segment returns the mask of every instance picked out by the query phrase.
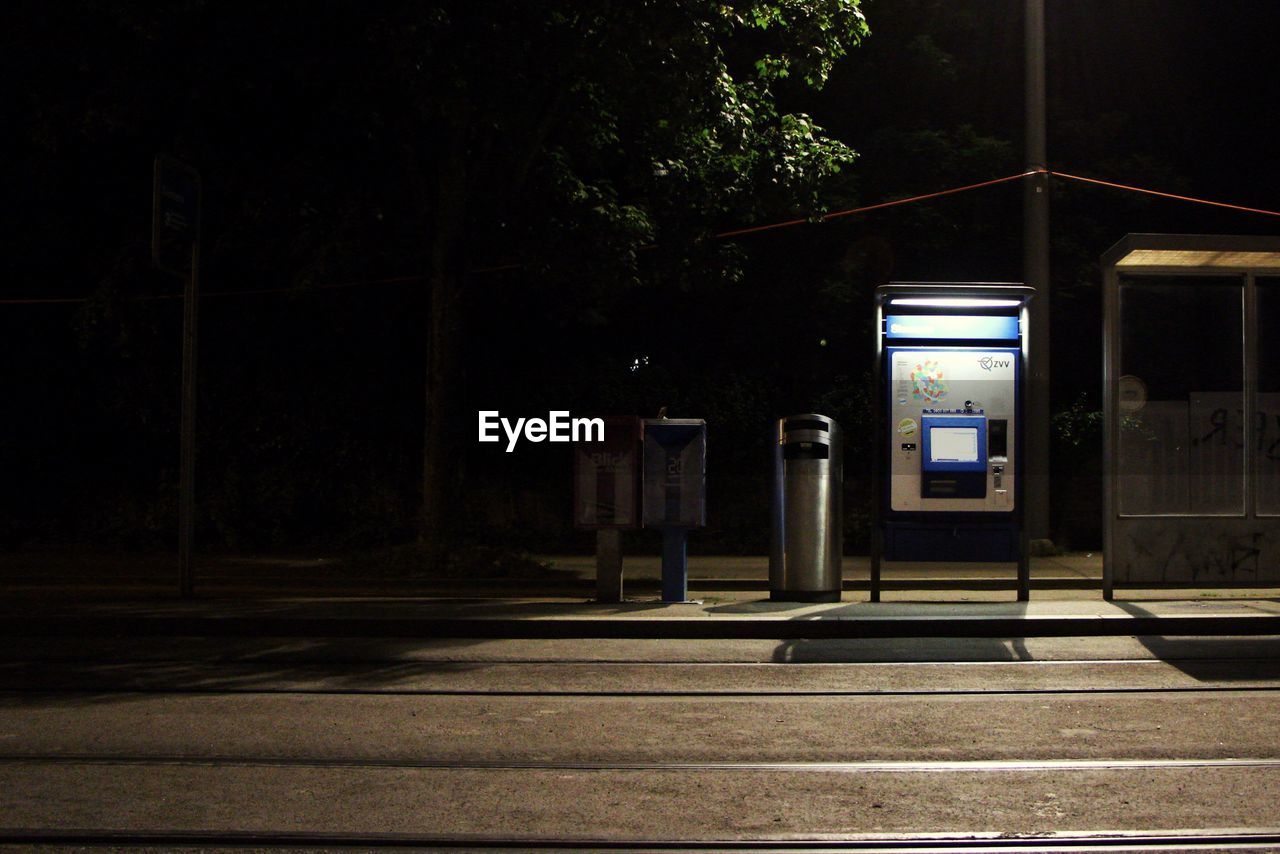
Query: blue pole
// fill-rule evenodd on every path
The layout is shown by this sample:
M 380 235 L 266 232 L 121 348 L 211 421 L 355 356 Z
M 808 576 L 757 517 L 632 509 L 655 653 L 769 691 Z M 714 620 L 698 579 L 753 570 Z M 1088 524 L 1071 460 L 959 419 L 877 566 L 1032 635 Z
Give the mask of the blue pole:
M 681 527 L 663 527 L 663 544 L 661 573 L 662 601 L 667 602 L 687 602 L 687 539 L 688 529 Z

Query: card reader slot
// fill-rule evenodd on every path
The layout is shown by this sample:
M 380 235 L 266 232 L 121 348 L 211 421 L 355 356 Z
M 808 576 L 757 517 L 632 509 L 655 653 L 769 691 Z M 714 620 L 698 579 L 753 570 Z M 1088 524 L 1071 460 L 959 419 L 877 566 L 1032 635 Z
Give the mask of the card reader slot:
M 988 424 L 988 456 L 993 457 L 1008 457 L 1008 419 L 989 419 Z

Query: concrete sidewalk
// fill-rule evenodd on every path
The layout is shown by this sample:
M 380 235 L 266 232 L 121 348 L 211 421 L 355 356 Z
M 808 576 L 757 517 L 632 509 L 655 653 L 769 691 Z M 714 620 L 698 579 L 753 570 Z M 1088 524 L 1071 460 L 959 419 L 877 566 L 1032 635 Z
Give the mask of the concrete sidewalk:
M 49 548 L 13 553 L 0 553 L 0 588 L 74 586 L 83 589 L 166 588 L 176 582 L 176 556 L 160 553 L 103 552 L 68 548 Z M 316 554 L 220 555 L 197 554 L 193 560 L 197 581 L 207 588 L 232 586 L 308 590 L 321 586 L 352 588 L 396 587 L 420 592 L 433 584 L 428 578 L 361 577 L 344 566 L 341 556 Z M 909 583 L 936 586 L 1013 584 L 1015 569 L 1012 564 L 960 563 L 894 563 L 885 565 L 883 576 L 886 586 Z M 768 589 L 768 559 L 766 555 L 738 556 L 689 556 L 689 579 L 704 589 Z M 1101 587 L 1102 553 L 1078 553 L 1030 559 L 1032 583 L 1044 587 Z M 492 585 L 498 588 L 535 584 L 545 590 L 571 586 L 594 589 L 595 555 L 536 554 L 530 557 L 549 566 L 549 571 L 534 579 L 496 579 Z M 660 557 L 656 554 L 624 555 L 624 579 L 643 588 L 656 584 L 660 576 Z M 845 555 L 841 569 L 846 590 L 866 589 L 870 573 L 868 556 Z M 435 586 L 457 586 L 458 579 L 441 579 Z
M 924 588 L 989 587 L 1014 586 L 1017 571 L 1013 564 L 985 563 L 895 563 L 884 564 L 881 582 L 886 589 L 909 586 Z M 768 590 L 768 556 L 698 556 L 689 556 L 689 582 L 705 590 L 726 589 Z M 1031 558 L 1030 574 L 1033 583 L 1044 589 L 1069 588 L 1100 589 L 1102 582 L 1102 555 L 1098 552 Z M 624 580 L 644 586 L 660 580 L 660 557 L 656 555 L 626 555 L 624 559 Z M 870 557 L 863 555 L 844 556 L 842 563 L 843 589 L 848 591 L 869 589 Z M 584 580 L 595 579 L 595 557 L 590 555 L 546 555 L 539 558 Z
M 1005 637 L 1127 635 L 1280 635 L 1280 591 L 1127 591 L 1127 598 L 1106 602 L 1094 591 L 1075 591 L 1071 598 L 1036 596 L 1029 602 L 1012 602 L 1012 592 L 1001 591 L 1002 602 L 989 591 L 929 591 L 927 596 L 904 592 L 879 603 L 868 603 L 864 594 L 829 604 L 774 602 L 754 591 L 701 593 L 694 584 L 690 594 L 699 601 L 672 604 L 640 597 L 618 604 L 595 603 L 579 597 L 387 597 L 311 596 L 159 598 L 153 596 L 42 600 L 7 598 L 0 612 L 0 634 L 13 638 L 44 636 L 193 636 L 361 637 L 664 638 Z
M 624 571 L 628 601 L 615 604 L 594 603 L 594 557 L 552 555 L 543 574 L 519 579 L 360 579 L 325 570 L 326 558 L 284 557 L 204 559 L 198 566 L 196 598 L 178 599 L 173 560 L 162 555 L 139 560 L 119 555 L 84 555 L 76 562 L 48 554 L 30 559 L 9 555 L 0 562 L 0 634 L 12 638 L 43 636 L 224 636 L 661 638 L 996 637 L 1116 635 L 1280 635 L 1280 589 L 1202 589 L 1118 590 L 1115 602 L 1101 599 L 1101 559 L 1092 554 L 1033 559 L 1031 602 L 1015 602 L 1012 565 L 886 565 L 883 602 L 868 602 L 866 557 L 846 557 L 843 602 L 812 604 L 768 601 L 766 557 L 690 557 L 689 603 L 662 603 L 657 596 L 658 557 L 628 556 Z

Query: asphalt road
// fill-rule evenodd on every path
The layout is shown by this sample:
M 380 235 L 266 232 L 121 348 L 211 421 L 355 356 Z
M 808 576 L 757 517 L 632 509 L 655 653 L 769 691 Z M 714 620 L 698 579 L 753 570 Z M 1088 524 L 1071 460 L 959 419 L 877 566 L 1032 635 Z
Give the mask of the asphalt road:
M 1162 833 L 1164 849 L 1256 850 L 1280 839 L 1280 638 L 1117 638 L 789 641 L 534 640 L 430 641 L 299 639 L 43 639 L 9 645 L 0 655 L 0 842 L 214 847 L 286 844 L 308 847 L 426 842 L 467 846 L 732 844 L 755 840 L 802 847 L 883 844 L 888 850 L 930 842 L 979 850 L 1016 843 L 1030 850 L 1128 849 L 1132 834 Z

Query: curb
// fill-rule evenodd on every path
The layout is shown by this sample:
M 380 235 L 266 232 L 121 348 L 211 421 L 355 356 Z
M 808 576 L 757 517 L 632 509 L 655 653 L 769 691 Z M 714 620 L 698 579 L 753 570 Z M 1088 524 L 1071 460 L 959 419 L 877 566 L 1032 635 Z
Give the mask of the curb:
M 765 639 L 769 640 L 945 637 L 1054 637 L 1158 635 L 1181 636 L 1280 635 L 1280 616 L 1171 616 L 1107 617 L 1085 616 L 967 617 L 875 617 L 784 620 L 725 618 L 663 619 L 591 619 L 417 618 L 91 617 L 9 618 L 0 628 L 0 636 L 12 638 L 53 637 L 329 637 L 337 638 L 530 639 L 614 638 L 621 639 Z

